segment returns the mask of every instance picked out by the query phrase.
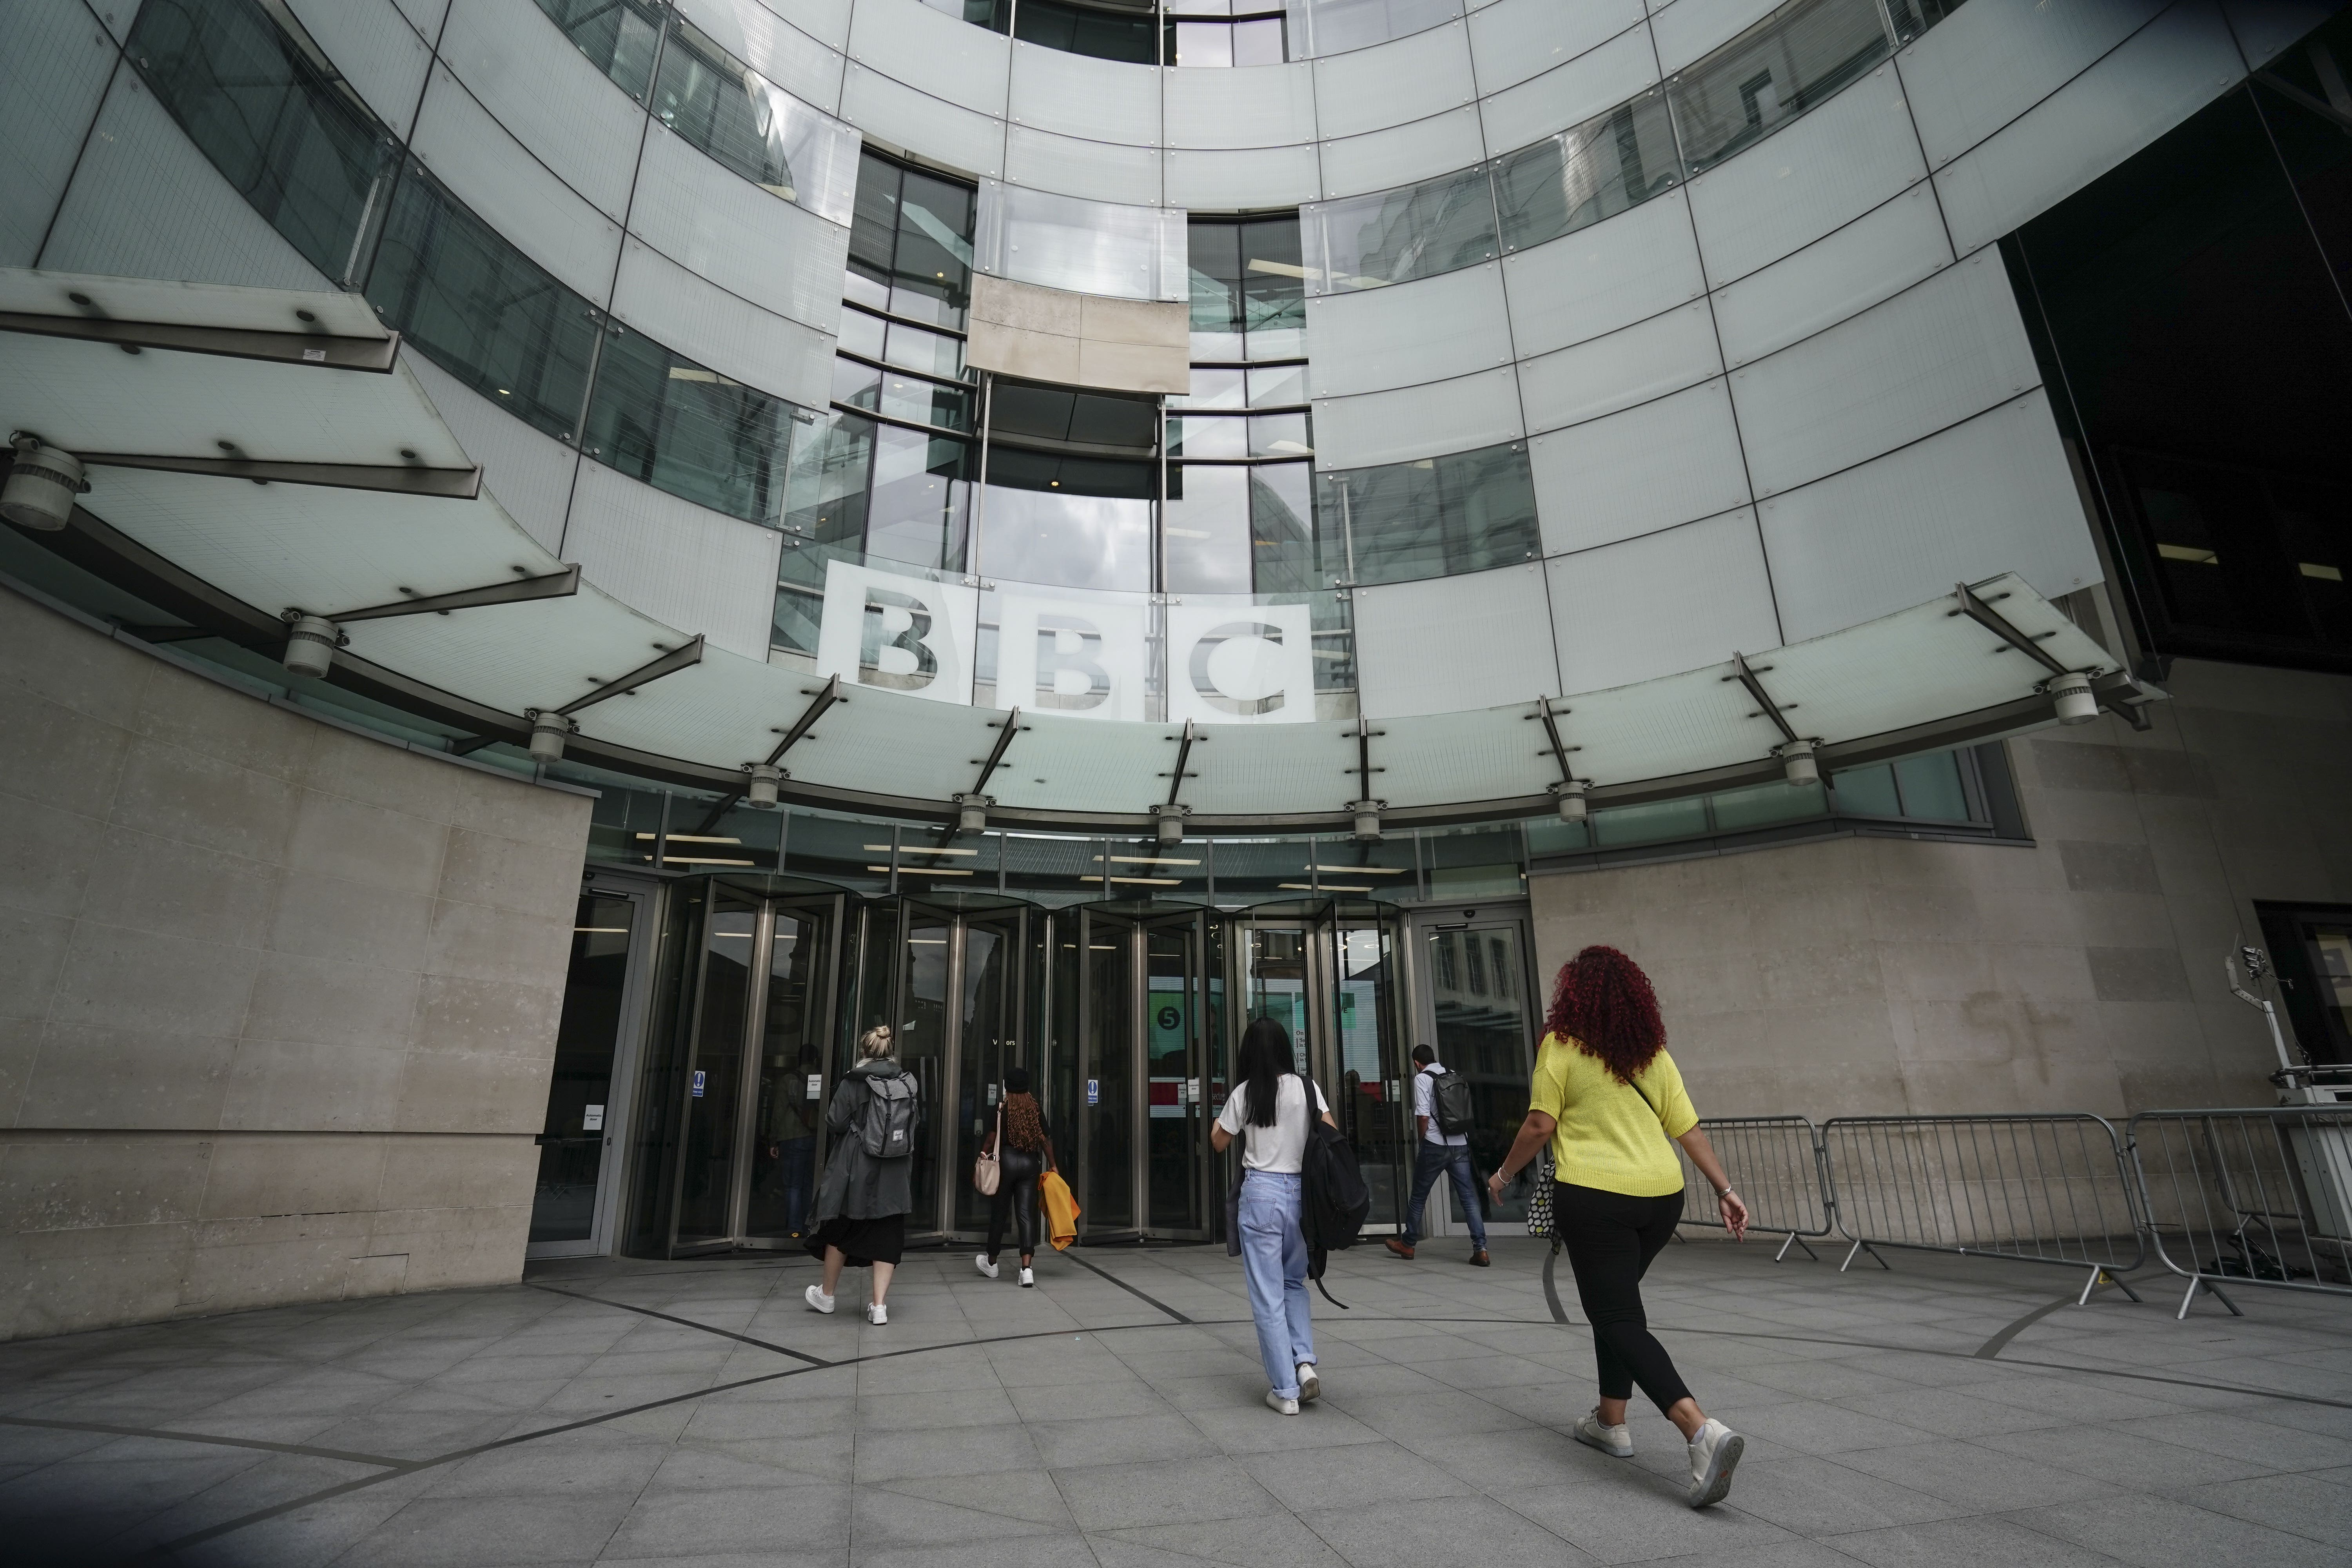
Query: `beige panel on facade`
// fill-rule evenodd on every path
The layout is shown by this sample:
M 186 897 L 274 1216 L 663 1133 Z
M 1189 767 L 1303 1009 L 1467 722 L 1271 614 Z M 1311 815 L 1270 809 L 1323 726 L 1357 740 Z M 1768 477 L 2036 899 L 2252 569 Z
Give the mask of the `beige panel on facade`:
M 3 589 L 0 595 L 0 1340 L 299 1301 L 513 1281 L 520 1273 L 591 804 L 584 796 L 410 752 L 248 697 Z
M 973 276 L 966 360 L 973 367 L 1028 380 L 1123 391 L 1182 395 L 1190 386 L 1189 307 L 1186 303 L 1115 300 L 978 275 Z

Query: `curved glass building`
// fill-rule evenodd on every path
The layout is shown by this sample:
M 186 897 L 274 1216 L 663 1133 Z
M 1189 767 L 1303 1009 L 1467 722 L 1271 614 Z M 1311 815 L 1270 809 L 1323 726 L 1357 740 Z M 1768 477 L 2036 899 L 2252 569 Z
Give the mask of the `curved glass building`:
M 2267 1096 L 2270 1038 L 2220 982 L 2226 953 L 2267 951 L 2301 1048 L 2351 1056 L 2352 452 L 2352 31 L 2327 0 L 37 0 L 1 67 L 0 356 L 15 453 L 0 542 L 16 837 L 0 894 L 20 926 L 0 1012 L 0 1171 L 35 1287 L 0 1334 L 512 1276 L 526 1255 L 795 1247 L 825 1142 L 816 1110 L 863 1027 L 895 1024 L 927 1108 L 914 1229 L 953 1239 L 985 1225 L 966 1172 L 1007 1066 L 1035 1071 L 1093 1242 L 1212 1239 L 1228 1175 L 1206 1141 L 1241 1026 L 1274 1015 L 1337 1105 L 1394 1226 L 1411 1159 L 1406 1056 L 1425 1041 L 1478 1084 L 1486 1164 L 1517 1127 L 1552 970 L 1589 941 L 1648 964 L 1709 1113 L 2136 1109 Z

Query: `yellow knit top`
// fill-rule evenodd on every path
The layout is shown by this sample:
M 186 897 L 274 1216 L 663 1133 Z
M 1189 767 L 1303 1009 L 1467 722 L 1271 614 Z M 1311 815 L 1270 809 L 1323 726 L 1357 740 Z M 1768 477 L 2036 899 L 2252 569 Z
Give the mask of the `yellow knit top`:
M 1670 1139 L 1689 1131 L 1699 1121 L 1672 1057 L 1662 1047 L 1629 1086 L 1574 1042 L 1549 1033 L 1540 1046 L 1532 1081 L 1530 1105 L 1559 1122 L 1552 1143 L 1557 1181 L 1633 1196 L 1664 1196 L 1681 1190 L 1685 1178 Z

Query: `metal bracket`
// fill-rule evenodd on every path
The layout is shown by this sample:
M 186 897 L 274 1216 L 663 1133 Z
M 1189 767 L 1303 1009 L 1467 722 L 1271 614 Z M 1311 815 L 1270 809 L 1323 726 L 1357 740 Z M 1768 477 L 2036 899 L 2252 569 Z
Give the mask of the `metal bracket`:
M 105 467 L 248 479 L 257 484 L 287 483 L 467 501 L 480 495 L 481 468 L 440 468 L 414 465 L 378 465 L 279 461 L 235 456 L 213 458 L 110 453 L 76 453 L 84 467 Z
M 1370 763 L 1370 741 L 1373 738 L 1385 736 L 1385 731 L 1370 730 L 1368 720 L 1360 714 L 1355 737 L 1359 756 L 1355 767 L 1346 770 L 1356 773 L 1359 779 L 1359 800 L 1371 800 L 1370 776 L 1373 773 L 1385 771 L 1384 767 L 1377 766 Z
M 974 760 L 982 769 L 977 780 L 967 795 L 983 795 L 992 774 L 1003 764 L 1003 758 L 1016 731 L 1029 727 L 1017 724 L 1021 709 L 1013 707 L 1003 721 L 990 721 L 990 727 L 1000 729 L 1000 735 L 986 760 Z
M 1783 707 L 1773 700 L 1758 678 L 1759 672 L 1749 666 L 1742 654 L 1736 651 L 1731 658 L 1735 674 L 1722 679 L 1738 681 L 1759 706 L 1761 716 L 1769 718 L 1782 734 L 1784 742 L 1792 742 L 1802 739 L 1786 719 Z M 1763 666 L 1763 672 L 1769 672 L 1772 666 Z
M 839 692 L 840 678 L 837 673 L 829 678 L 826 685 L 814 694 L 814 700 L 783 735 L 780 742 L 765 758 L 766 765 L 777 765 L 792 747 L 808 735 L 814 723 L 835 703 L 846 701 L 847 698 Z
M 1948 615 L 1966 616 L 2000 637 L 2010 647 L 2025 653 L 2052 675 L 2075 674 L 2043 648 L 2038 640 L 2024 634 L 1990 607 L 1990 603 L 1976 595 L 1965 583 L 1955 585 L 1959 607 Z
M 1192 747 L 1206 739 L 1197 735 L 1195 720 L 1187 719 L 1179 740 L 1180 747 L 1173 772 L 1169 775 L 1171 783 L 1165 805 L 1172 807 L 1179 804 L 1179 795 L 1184 779 L 1198 775 L 1187 772 L 1186 768 Z
M 1537 711 L 1528 717 L 1540 720 L 1548 736 L 1549 754 L 1556 760 L 1560 774 L 1559 783 L 1564 784 L 1576 782 L 1566 754 L 1571 751 L 1580 751 L 1580 747 L 1565 745 L 1556 721 L 1557 715 L 1551 706 L 1551 698 L 1538 698 Z M 1562 708 L 1559 712 L 1564 714 L 1573 710 Z
M 576 595 L 581 584 L 581 566 L 568 563 L 559 573 L 525 577 L 482 586 L 324 615 L 320 617 L 340 624 L 461 609 Z
M 688 643 L 669 651 L 616 679 L 602 685 L 580 698 L 559 708 L 530 710 L 534 713 L 551 713 L 568 718 L 586 708 L 634 691 L 656 679 L 698 664 L 704 654 L 705 637 L 699 633 Z M 453 742 L 448 749 L 453 754 L 467 755 L 502 738 L 495 735 L 478 735 Z
M 279 331 L 184 324 L 119 321 L 100 315 L 68 316 L 0 310 L 0 331 L 115 344 L 131 353 L 154 348 L 261 361 L 386 374 L 393 369 L 401 339 L 396 332 L 381 339 L 343 336 L 325 332 Z

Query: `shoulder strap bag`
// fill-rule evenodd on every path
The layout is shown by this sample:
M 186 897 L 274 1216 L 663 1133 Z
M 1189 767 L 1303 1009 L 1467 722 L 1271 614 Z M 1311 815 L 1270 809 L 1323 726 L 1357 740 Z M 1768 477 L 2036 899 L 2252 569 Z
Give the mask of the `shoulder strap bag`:
M 1002 1158 L 1004 1136 L 1004 1108 L 1000 1098 L 995 1136 L 992 1144 L 982 1152 L 975 1161 L 972 1176 L 974 1188 L 980 1194 L 992 1197 L 997 1194 L 1002 1181 Z

